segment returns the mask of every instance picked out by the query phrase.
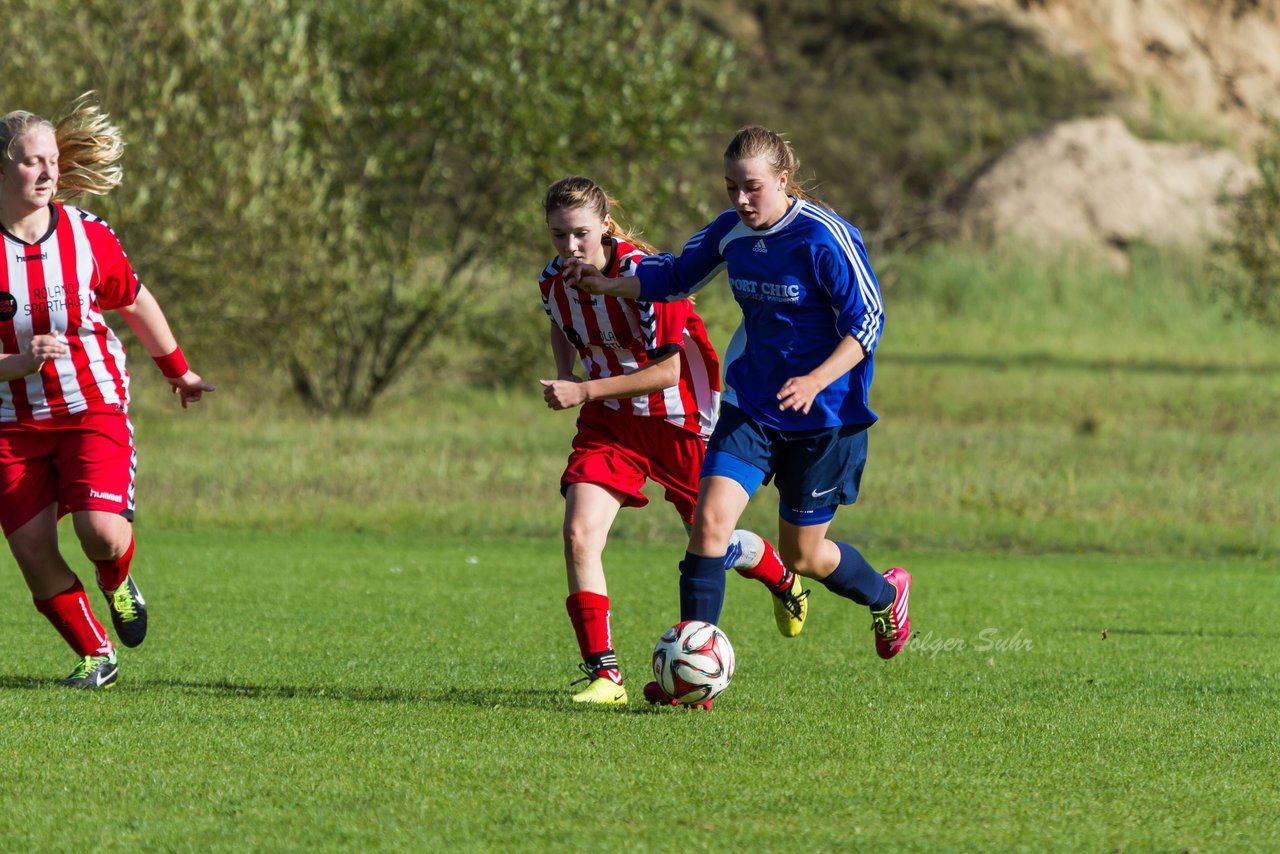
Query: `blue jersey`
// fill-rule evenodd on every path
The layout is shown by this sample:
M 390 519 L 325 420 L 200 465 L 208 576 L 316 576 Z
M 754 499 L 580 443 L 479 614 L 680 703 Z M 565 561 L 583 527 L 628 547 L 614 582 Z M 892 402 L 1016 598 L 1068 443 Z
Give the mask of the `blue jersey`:
M 725 400 L 760 422 L 786 432 L 848 425 L 869 426 L 878 418 L 867 403 L 874 367 L 874 351 L 881 333 L 884 317 L 881 295 L 858 230 L 829 210 L 795 198 L 785 215 L 769 228 L 757 230 L 744 225 L 734 210 L 726 211 L 687 242 L 678 258 L 668 253 L 646 257 L 639 263 L 640 299 L 653 302 L 680 299 L 698 290 L 724 269 L 744 317 L 725 354 Z M 863 347 L 865 359 L 818 394 L 809 413 L 780 410 L 776 396 L 787 379 L 807 374 L 826 360 L 846 335 L 853 335 Z

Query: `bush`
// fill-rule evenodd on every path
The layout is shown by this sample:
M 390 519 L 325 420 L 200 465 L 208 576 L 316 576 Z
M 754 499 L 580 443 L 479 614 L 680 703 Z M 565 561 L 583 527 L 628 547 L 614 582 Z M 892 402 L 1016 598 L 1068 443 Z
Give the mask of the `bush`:
M 1218 287 L 1234 307 L 1248 317 L 1269 326 L 1280 326 L 1280 120 L 1269 123 L 1270 133 L 1258 143 L 1255 154 L 1260 180 L 1237 200 L 1230 209 L 1228 236 L 1214 243 L 1217 259 L 1228 263 L 1219 265 Z

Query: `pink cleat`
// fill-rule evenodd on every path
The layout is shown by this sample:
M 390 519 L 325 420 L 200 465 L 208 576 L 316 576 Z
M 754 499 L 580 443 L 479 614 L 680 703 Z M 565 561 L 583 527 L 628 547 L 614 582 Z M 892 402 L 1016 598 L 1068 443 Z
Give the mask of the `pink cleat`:
M 679 702 L 668 695 L 656 681 L 650 681 L 643 687 L 643 696 L 648 703 L 659 705 L 682 706 Z M 688 705 L 687 708 L 695 709 L 710 710 L 713 700 L 709 699 L 705 701 Z
M 902 568 L 893 567 L 885 575 L 886 580 L 895 587 L 896 593 L 894 601 L 885 609 L 872 612 L 876 652 L 883 659 L 890 659 L 900 652 L 910 637 L 910 621 L 908 609 L 908 600 L 913 577 Z

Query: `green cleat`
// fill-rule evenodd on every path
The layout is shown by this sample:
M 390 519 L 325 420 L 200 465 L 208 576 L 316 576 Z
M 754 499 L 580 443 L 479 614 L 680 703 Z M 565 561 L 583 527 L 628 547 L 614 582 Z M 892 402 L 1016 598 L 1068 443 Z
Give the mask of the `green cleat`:
M 145 638 L 147 630 L 147 605 L 130 573 L 122 585 L 113 592 L 103 590 L 117 635 L 122 644 L 130 648 L 139 646 Z
M 110 688 L 116 681 L 119 674 L 114 650 L 106 655 L 84 656 L 70 675 L 60 682 L 65 686 L 80 689 Z
M 776 624 L 780 633 L 789 638 L 798 636 L 803 628 L 807 614 L 809 591 L 802 588 L 799 575 L 792 572 L 792 582 L 782 593 L 774 593 L 773 604 Z

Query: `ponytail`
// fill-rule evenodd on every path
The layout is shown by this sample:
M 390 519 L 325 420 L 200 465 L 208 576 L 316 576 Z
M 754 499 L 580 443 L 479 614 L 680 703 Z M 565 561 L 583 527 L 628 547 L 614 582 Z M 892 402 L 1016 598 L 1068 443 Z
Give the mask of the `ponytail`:
M 105 195 L 121 184 L 123 177 L 123 167 L 118 163 L 123 153 L 124 144 L 119 128 L 108 121 L 108 116 L 96 101 L 96 93 L 90 91 L 80 96 L 71 106 L 67 115 L 57 123 L 55 133 L 60 157 L 59 200 L 69 200 L 83 193 Z
M 123 171 L 118 162 L 122 154 L 124 145 L 119 129 L 108 121 L 108 117 L 96 102 L 96 92 L 87 92 L 79 97 L 70 107 L 67 115 L 55 124 L 30 112 L 19 110 L 0 116 L 0 156 L 7 160 L 13 159 L 15 142 L 33 129 L 44 128 L 53 133 L 57 144 L 59 157 L 59 178 L 56 198 L 60 201 L 68 201 L 83 193 L 105 195 L 121 183 Z

